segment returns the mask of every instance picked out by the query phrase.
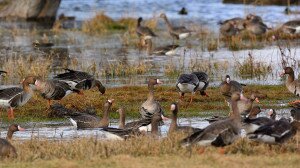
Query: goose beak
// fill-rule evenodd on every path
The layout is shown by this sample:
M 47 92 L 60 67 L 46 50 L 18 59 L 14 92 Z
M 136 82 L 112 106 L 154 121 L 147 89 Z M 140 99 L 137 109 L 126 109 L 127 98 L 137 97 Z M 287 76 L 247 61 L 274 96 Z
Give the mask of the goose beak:
M 19 126 L 18 125 L 18 130 L 21 131 L 25 131 L 25 129 Z
M 114 99 L 108 99 L 107 101 L 112 104 L 114 101 Z
M 169 118 L 168 118 L 163 115 L 161 115 L 162 120 L 165 121 L 169 120 Z
M 255 100 L 257 103 L 261 103 L 260 102 L 258 98 L 255 98 Z
M 163 82 L 158 79 L 157 80 L 157 84 L 163 84 Z
M 280 73 L 280 77 L 283 77 L 285 74 L 285 70 L 284 70 Z
M 244 101 L 248 100 L 246 97 L 245 98 L 243 94 L 240 94 L 240 99 L 242 100 L 246 100 Z

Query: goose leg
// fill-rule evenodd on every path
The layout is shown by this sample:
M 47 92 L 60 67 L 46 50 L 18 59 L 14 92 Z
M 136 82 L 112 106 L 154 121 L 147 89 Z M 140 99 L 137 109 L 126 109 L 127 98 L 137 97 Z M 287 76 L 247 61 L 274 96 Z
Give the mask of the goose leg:
M 189 104 L 191 104 L 193 100 L 194 95 L 194 91 L 191 95 L 190 101 Z
M 14 117 L 13 108 L 11 106 L 8 110 L 8 118 L 9 120 L 14 119 Z
M 47 100 L 48 104 L 47 102 L 48 106 L 49 110 L 51 106 L 51 100 L 49 99 Z

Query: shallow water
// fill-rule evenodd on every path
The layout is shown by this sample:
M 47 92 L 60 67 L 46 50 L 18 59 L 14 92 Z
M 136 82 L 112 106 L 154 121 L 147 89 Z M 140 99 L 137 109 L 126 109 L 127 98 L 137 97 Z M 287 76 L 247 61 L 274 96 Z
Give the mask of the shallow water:
M 24 131 L 19 131 L 14 134 L 14 139 L 23 140 L 37 139 L 44 140 L 70 140 L 75 138 L 92 137 L 97 138 L 101 140 L 109 139 L 105 133 L 100 129 L 77 130 L 72 126 L 70 122 L 66 121 L 64 122 L 32 122 L 23 124 L 22 127 L 27 129 Z M 204 128 L 209 125 L 208 121 L 201 117 L 194 117 L 192 118 L 179 118 L 178 121 L 179 125 L 184 126 L 190 126 L 200 128 Z M 277 119 L 280 119 L 281 117 L 290 118 L 290 109 L 280 109 L 276 111 L 277 115 Z M 161 132 L 161 136 L 163 137 L 167 136 L 168 128 L 169 130 L 170 121 L 166 121 L 164 125 L 160 127 Z M 4 129 L 8 127 L 2 127 L 0 137 L 5 138 L 7 133 Z M 268 110 L 264 110 L 257 116 L 259 117 L 263 116 L 267 116 Z M 110 127 L 117 127 L 117 121 L 111 123 Z

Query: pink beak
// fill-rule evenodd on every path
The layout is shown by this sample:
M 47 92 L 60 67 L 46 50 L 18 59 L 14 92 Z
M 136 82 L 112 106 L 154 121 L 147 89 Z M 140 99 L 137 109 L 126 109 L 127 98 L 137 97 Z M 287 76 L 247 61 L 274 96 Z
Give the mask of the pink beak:
M 249 100 L 247 98 L 242 95 L 244 94 L 240 94 L 240 99 L 242 100 L 246 100 L 244 101 Z
M 257 103 L 261 103 L 260 102 L 258 98 L 255 98 L 255 100 Z
M 280 77 L 283 77 L 285 75 L 285 71 L 284 70 L 280 73 Z
M 21 131 L 25 131 L 25 129 L 19 126 L 18 125 L 18 130 Z

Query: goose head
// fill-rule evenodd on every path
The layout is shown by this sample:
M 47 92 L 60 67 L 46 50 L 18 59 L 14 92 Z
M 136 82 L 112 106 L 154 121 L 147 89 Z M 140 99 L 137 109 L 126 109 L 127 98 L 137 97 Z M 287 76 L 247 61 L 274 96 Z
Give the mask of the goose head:
M 288 75 L 293 74 L 294 74 L 294 72 L 292 68 L 290 67 L 285 67 L 280 75 L 281 77 L 287 74 L 290 74 Z
M 261 108 L 259 106 L 256 106 L 252 107 L 252 108 L 250 112 L 249 117 L 255 117 L 261 112 Z
M 172 103 L 170 109 L 172 112 L 173 116 L 177 116 L 178 111 L 178 107 L 177 103 Z
M 225 79 L 226 83 L 228 83 L 229 85 L 230 81 L 230 76 L 228 75 L 226 75 Z
M 270 117 L 271 118 L 275 120 L 276 116 L 276 113 L 274 109 L 270 109 L 268 113 L 268 114 Z
M 148 85 L 158 85 L 163 83 L 161 80 L 157 79 L 149 79 Z

